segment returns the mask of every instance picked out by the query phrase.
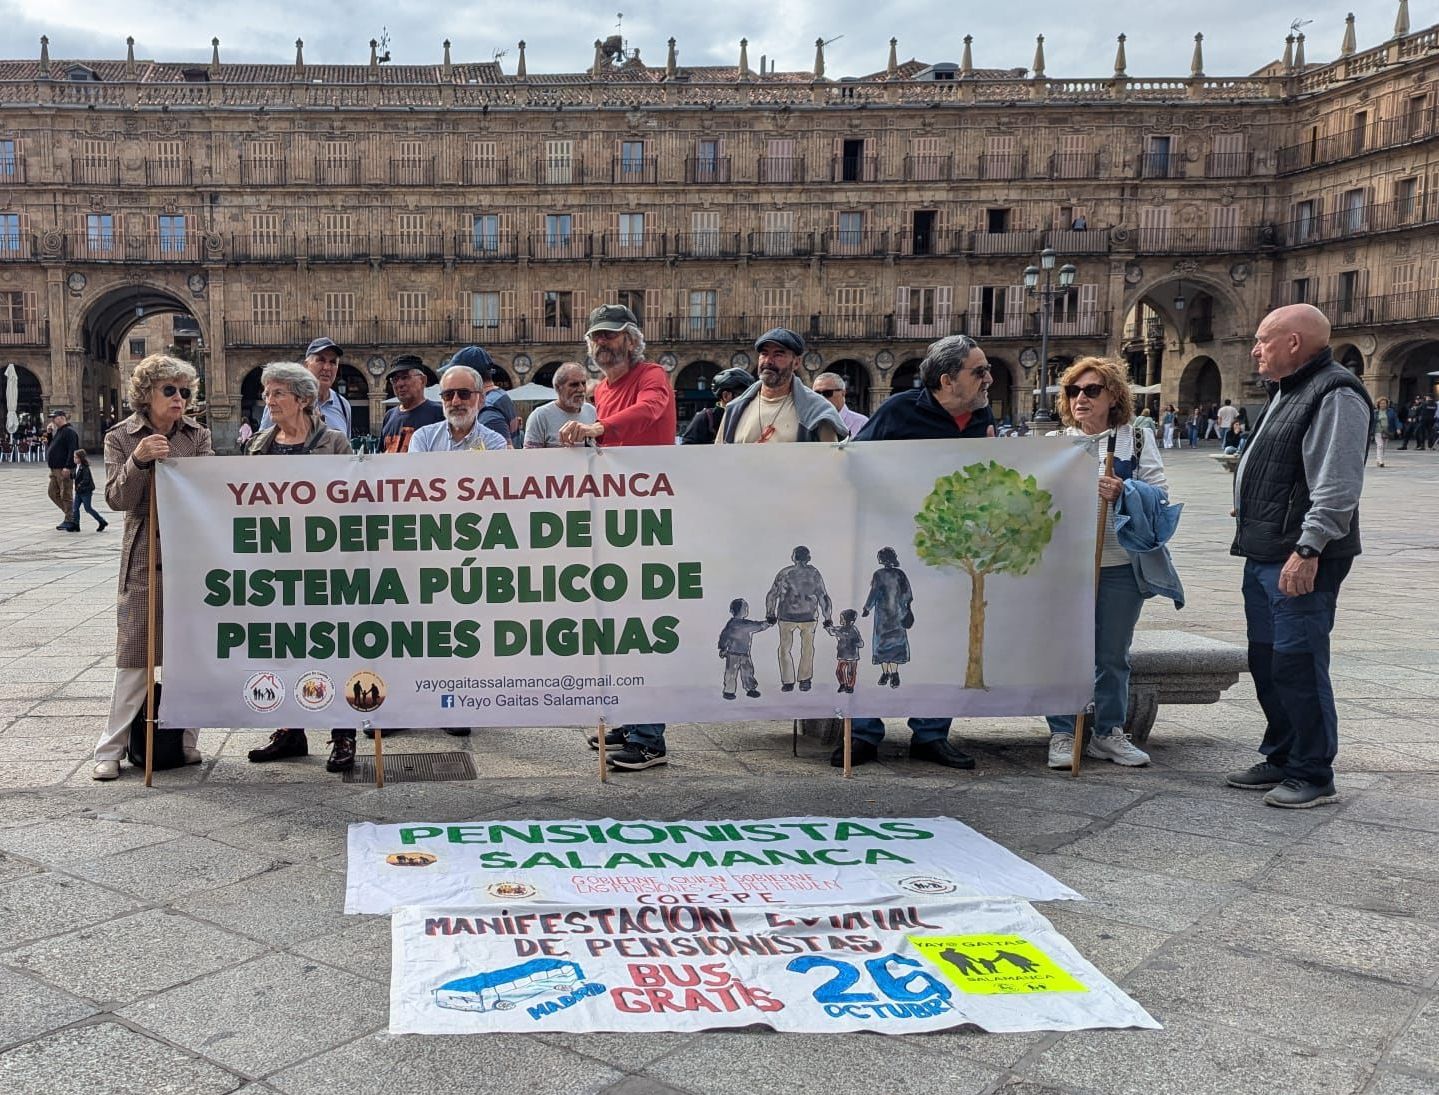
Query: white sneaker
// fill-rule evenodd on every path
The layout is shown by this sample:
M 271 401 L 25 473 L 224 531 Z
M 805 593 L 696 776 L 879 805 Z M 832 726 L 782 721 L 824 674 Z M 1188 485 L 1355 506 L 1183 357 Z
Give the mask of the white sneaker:
M 183 754 L 185 765 L 196 765 L 202 763 L 203 759 L 203 754 L 197 748 L 183 747 Z
M 95 764 L 92 773 L 92 779 L 98 781 L 109 781 L 117 779 L 120 773 L 120 766 L 117 760 L 105 760 Z
M 1150 755 L 1132 744 L 1127 734 L 1117 729 L 1109 735 L 1092 737 L 1086 748 L 1086 755 L 1093 758 L 1106 759 L 1123 766 L 1147 766 L 1150 762 Z
M 1072 734 L 1054 734 L 1050 739 L 1047 766 L 1052 769 L 1068 769 L 1072 767 L 1073 747 L 1074 739 Z

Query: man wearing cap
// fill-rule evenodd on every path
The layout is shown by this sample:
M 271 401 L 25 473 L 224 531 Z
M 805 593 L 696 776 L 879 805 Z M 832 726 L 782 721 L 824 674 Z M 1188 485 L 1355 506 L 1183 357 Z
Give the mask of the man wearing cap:
M 405 357 L 397 360 L 391 367 L 387 376 L 398 404 L 387 412 L 381 427 L 381 450 L 386 453 L 403 453 L 408 451 L 412 436 L 418 428 L 445 421 L 445 415 L 440 403 L 426 398 L 425 391 L 428 378 L 424 368 L 417 358 Z
M 846 406 L 846 382 L 844 377 L 834 372 L 823 372 L 813 380 L 813 389 L 815 393 L 824 396 L 839 412 L 841 419 L 849 431 L 850 436 L 855 436 L 868 421 L 868 417 L 852 410 Z
M 796 332 L 783 328 L 774 328 L 759 337 L 754 345 L 759 357 L 759 381 L 733 400 L 727 407 L 716 439 L 717 443 L 777 443 L 801 441 L 839 441 L 849 434 L 835 407 L 828 400 L 796 381 L 795 374 L 805 349 L 804 341 Z
M 566 362 L 557 369 L 551 381 L 557 396 L 554 401 L 536 409 L 529 415 L 524 436 L 523 447 L 529 449 L 560 447 L 559 432 L 562 426 L 571 421 L 593 423 L 596 419 L 596 410 L 585 400 L 587 376 L 584 366 L 576 362 Z
M 481 386 L 476 419 L 490 431 L 505 437 L 507 441 L 512 441 L 514 430 L 518 424 L 518 415 L 508 395 L 494 383 L 494 376 L 498 367 L 485 349 L 477 345 L 471 345 L 461 349 L 451 359 L 446 369 L 458 365 L 468 367 L 478 375 Z
M 48 498 L 64 512 L 62 523 L 56 526 L 58 531 L 78 531 L 78 523 L 72 518 L 73 498 L 74 453 L 80 446 L 78 432 L 68 423 L 68 415 L 63 411 L 57 410 L 52 413 L 50 421 L 52 436 L 46 451 L 46 457 L 49 470 Z
M 674 391 L 662 366 L 644 359 L 645 341 L 634 313 L 622 305 L 602 305 L 591 313 L 586 334 L 587 349 L 605 377 L 595 390 L 596 421 L 589 423 L 578 421 L 566 422 L 559 430 L 560 443 L 571 446 L 596 441 L 605 446 L 675 445 L 677 414 Z M 605 743 L 621 749 L 607 757 L 616 770 L 639 770 L 667 763 L 664 724 L 630 724 L 608 732 Z M 598 749 L 597 737 L 590 744 Z
M 304 364 L 314 377 L 319 387 L 319 392 L 315 410 L 329 427 L 339 431 L 348 439 L 352 434 L 352 408 L 347 399 L 333 389 L 338 376 L 343 350 L 329 338 L 321 336 L 312 341 L 307 348 Z M 260 427 L 262 431 L 275 425 L 267 406 L 262 416 Z
M 717 397 L 717 404 L 695 415 L 681 439 L 680 444 L 712 444 L 718 435 L 719 425 L 725 409 L 732 400 L 754 384 L 755 379 L 745 368 L 733 367 L 720 372 L 712 381 L 711 386 Z
M 993 378 L 985 354 L 971 337 L 957 334 L 932 343 L 918 369 L 921 386 L 891 395 L 872 415 L 854 441 L 944 439 L 995 437 L 996 433 L 988 392 Z M 973 769 L 975 758 L 951 746 L 948 739 L 950 718 L 909 718 L 908 725 L 912 732 L 909 757 L 959 769 Z M 852 764 L 862 764 L 875 760 L 886 729 L 880 717 L 853 718 Z M 842 768 L 844 761 L 842 744 L 831 757 L 831 764 Z

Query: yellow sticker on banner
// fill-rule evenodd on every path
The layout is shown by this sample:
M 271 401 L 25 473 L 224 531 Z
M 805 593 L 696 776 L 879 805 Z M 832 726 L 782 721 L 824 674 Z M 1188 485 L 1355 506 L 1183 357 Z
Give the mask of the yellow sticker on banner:
M 1013 994 L 1051 992 L 1087 992 L 1087 988 L 1029 941 L 1021 937 L 998 935 L 976 935 L 953 937 L 909 937 L 909 941 L 945 978 L 968 994 Z

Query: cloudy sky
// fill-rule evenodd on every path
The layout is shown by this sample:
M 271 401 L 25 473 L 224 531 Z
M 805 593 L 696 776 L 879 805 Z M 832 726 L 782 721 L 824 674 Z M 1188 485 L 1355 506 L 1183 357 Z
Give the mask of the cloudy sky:
M 734 64 L 740 38 L 747 36 L 752 67 L 766 54 L 784 69 L 810 69 L 817 36 L 832 41 L 826 52 L 828 76 L 859 75 L 884 67 L 889 37 L 899 38 L 900 59 L 959 60 L 964 34 L 973 35 L 976 67 L 1028 67 L 1037 33 L 1046 35 L 1047 72 L 1052 76 L 1103 76 L 1112 71 L 1116 34 L 1126 33 L 1130 75 L 1187 75 L 1195 32 L 1204 32 L 1205 71 L 1211 75 L 1244 75 L 1279 57 L 1291 22 L 1309 20 L 1307 54 L 1311 62 L 1337 57 L 1347 11 L 1355 12 L 1361 51 L 1391 37 L 1398 0 L 1131 0 L 1071 0 L 1066 4 L 888 0 L 733 0 L 720 4 L 650 0 L 531 0 L 523 5 L 459 0 L 447 5 L 414 5 L 403 10 L 371 0 L 249 1 L 226 5 L 190 0 L 0 0 L 0 55 L 9 58 L 36 56 L 40 34 L 49 35 L 52 58 L 123 58 L 127 34 L 135 36 L 137 57 L 167 60 L 209 59 L 211 37 L 221 38 L 223 60 L 293 61 L 295 38 L 303 38 L 309 63 L 365 63 L 370 39 L 388 28 L 392 57 L 397 63 L 437 63 L 444 38 L 452 39 L 454 60 L 489 60 L 502 50 L 504 71 L 514 72 L 515 42 L 525 39 L 530 72 L 581 71 L 591 62 L 594 38 L 613 34 L 622 8 L 624 36 L 649 64 L 663 64 L 668 37 L 678 39 L 681 64 Z M 1439 23 L 1439 0 L 1412 0 L 1411 25 L 1415 30 Z

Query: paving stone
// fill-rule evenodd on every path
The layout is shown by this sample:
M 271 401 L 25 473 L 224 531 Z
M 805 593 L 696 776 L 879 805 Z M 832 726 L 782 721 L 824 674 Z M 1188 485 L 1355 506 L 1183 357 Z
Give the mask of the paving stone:
M 1293 897 L 1401 916 L 1439 920 L 1439 880 L 1414 878 L 1407 874 L 1405 868 L 1384 866 L 1304 852 L 1296 852 L 1282 858 L 1254 881 L 1256 888 Z
M 197 786 L 182 788 L 167 792 L 152 791 L 137 795 L 106 811 L 107 815 L 121 820 L 142 822 L 199 835 L 232 828 L 253 818 L 296 808 L 304 804 L 307 797 L 304 791 L 292 788 L 244 787 L 206 783 Z
M 985 1092 L 999 1074 L 992 1068 L 923 1048 L 923 1039 L 891 1038 L 881 1035 L 852 1035 L 824 1038 L 790 1034 L 733 1032 L 697 1040 L 682 1053 L 665 1057 L 645 1068 L 641 1074 L 701 1095 L 790 1095 L 794 1092 L 814 1090 L 820 1076 L 826 1095 L 873 1095 L 876 1091 L 899 1095 L 931 1095 L 938 1090 L 950 1095 Z
M 43 873 L 0 884 L 0 950 L 27 942 L 63 933 L 133 911 L 140 904 L 133 899 L 82 880 L 54 873 Z
M 0 829 L 0 849 L 52 866 L 81 862 L 172 839 L 174 834 L 156 826 L 107 820 L 91 817 L 74 817 L 57 819 L 29 826 Z
M 325 963 L 389 987 L 392 945 L 389 916 L 344 916 L 344 923 L 338 930 L 289 946 L 288 950 L 294 954 Z
M 1218 780 L 1208 796 L 1202 797 L 1191 792 L 1182 794 L 1166 793 L 1139 804 L 1124 813 L 1123 820 L 1126 824 L 1171 830 L 1224 839 L 1249 844 L 1288 845 L 1301 838 L 1326 820 L 1322 810 L 1286 811 L 1263 806 L 1261 794 L 1222 786 L 1222 780 Z
M 0 1049 L 31 1039 L 48 1031 L 74 1023 L 95 1014 L 96 1009 L 93 1005 L 70 994 L 20 972 L 0 966 Z
M 168 911 L 148 910 L 65 935 L 52 937 L 8 953 L 4 961 L 75 994 L 100 1003 L 108 1009 L 248 959 L 266 950 L 263 945 Z
M 1439 1090 L 1439 1076 L 1432 1075 L 1426 1076 L 1409 1075 L 1396 1072 L 1381 1071 L 1377 1074 L 1372 1086 L 1367 1089 L 1368 1095 L 1432 1095 Z
M 1340 816 L 1297 845 L 1299 851 L 1321 853 L 1399 869 L 1418 877 L 1439 880 L 1439 833 L 1350 821 Z
M 1412 1022 L 1395 1043 L 1389 1056 L 1389 1063 L 1439 1075 L 1439 1001 L 1431 1001 Z
M 643 1077 L 630 1076 L 602 1090 L 602 1095 L 689 1095 L 680 1089 Z
M 1064 902 L 1048 902 L 1037 907 L 1043 916 L 1078 949 L 1083 956 L 1110 979 L 1119 982 L 1174 937 L 1169 933 L 1092 915 L 1080 907 L 1086 903 Z
M 1063 845 L 1060 850 L 1062 854 L 1205 881 L 1236 881 L 1252 878 L 1274 858 L 1274 850 L 1199 835 L 1120 823 Z
M 255 852 L 280 862 L 313 862 L 341 856 L 346 852 L 348 825 L 364 819 L 326 805 L 315 805 L 291 809 L 259 817 L 213 832 L 210 837 L 236 848 Z
M 58 1031 L 0 1054 L 0 1091 L 49 1095 L 222 1095 L 234 1091 L 241 1081 L 228 1072 L 167 1045 L 111 1022 Z
M 345 877 L 341 874 L 306 865 L 287 865 L 229 885 L 191 895 L 174 902 L 177 908 L 238 933 L 280 947 L 319 936 L 331 937 L 349 926 L 344 915 Z
M 639 1070 L 660 1058 L 682 1050 L 694 1039 L 695 1034 L 658 1032 L 639 1036 L 614 1032 L 600 1032 L 580 1034 L 560 1032 L 533 1035 L 537 1041 L 597 1060 L 623 1071 Z
M 1156 1092 L 1181 1092 L 1185 1095 L 1273 1095 L 1277 1092 L 1302 1092 L 1306 1095 L 1342 1095 L 1358 1091 L 1368 1071 L 1366 1066 L 1325 1056 L 1311 1050 L 1287 1045 L 1259 1035 L 1210 1024 L 1185 1016 L 1164 1016 L 1165 1031 L 1088 1031 L 1068 1034 L 1020 1071 L 1025 1079 L 1048 1081 L 1063 1086 L 1073 1085 L 1110 1095 L 1152 1095 Z
M 197 891 L 216 888 L 272 869 L 278 864 L 274 859 L 246 852 L 203 837 L 181 835 L 167 842 L 135 848 L 100 859 L 71 864 L 68 869 L 72 872 L 100 883 L 153 900 L 166 900 Z
M 268 1078 L 268 1082 L 286 1095 L 304 1095 L 333 1092 L 334 1077 L 344 1075 L 346 1095 L 432 1095 L 436 1092 L 452 1091 L 475 1095 L 514 1095 L 516 1091 L 541 1090 L 562 1095 L 596 1093 L 621 1079 L 621 1073 L 593 1061 L 524 1035 L 500 1034 L 430 1038 L 370 1034 Z
M 118 1015 L 171 1042 L 251 1076 L 263 1076 L 381 1027 L 387 1024 L 387 990 L 378 984 L 290 955 L 270 955 L 190 982 L 126 1007 Z
M 1183 930 L 1242 892 L 1237 885 L 1208 883 L 1084 860 L 1073 856 L 1046 855 L 1033 858 L 1033 862 L 1082 894 L 1088 900 L 1073 904 L 1072 909 L 1076 914 L 1117 921 L 1168 932 Z

